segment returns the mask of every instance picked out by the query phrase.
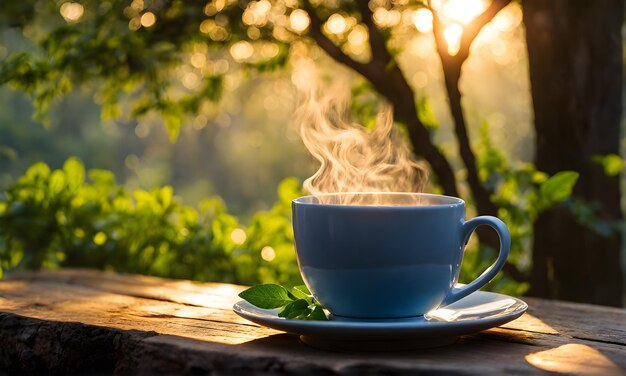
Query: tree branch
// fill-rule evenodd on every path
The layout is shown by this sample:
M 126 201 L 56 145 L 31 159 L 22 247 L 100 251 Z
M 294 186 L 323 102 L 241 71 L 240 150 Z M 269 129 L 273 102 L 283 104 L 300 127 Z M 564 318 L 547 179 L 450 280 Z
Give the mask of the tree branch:
M 491 198 L 492 192 L 483 185 L 479 178 L 476 163 L 476 158 L 471 146 L 461 102 L 462 96 L 459 86 L 462 65 L 468 58 L 471 45 L 483 27 L 493 19 L 498 12 L 508 4 L 511 0 L 494 0 L 485 11 L 466 26 L 463 31 L 458 52 L 452 56 L 448 50 L 448 44 L 443 34 L 444 26 L 436 10 L 429 0 L 428 5 L 433 15 L 433 31 L 437 48 L 443 67 L 446 88 L 450 105 L 451 114 L 454 120 L 455 132 L 459 146 L 459 152 L 467 171 L 467 180 L 474 197 L 478 209 L 481 214 L 497 215 L 497 206 L 492 203 Z
M 320 48 L 322 48 L 328 55 L 339 63 L 343 64 L 356 71 L 367 78 L 366 65 L 353 59 L 342 51 L 340 47 L 339 47 L 323 33 L 322 28 L 323 23 L 317 14 L 314 7 L 309 0 L 303 1 L 304 7 L 308 14 L 311 20 L 310 34 Z
M 427 0 L 427 5 L 433 16 L 432 24 L 433 26 L 433 33 L 435 41 L 436 48 L 439 56 L 443 63 L 444 58 L 447 59 L 451 56 L 448 52 L 448 44 L 443 33 L 444 29 L 443 25 L 436 9 L 432 5 L 431 0 Z
M 372 18 L 373 14 L 369 6 L 369 0 L 358 0 L 357 5 L 361 16 L 361 20 L 365 25 L 367 27 L 369 36 L 368 40 L 372 55 L 371 62 L 381 64 L 383 71 L 393 59 L 387 48 L 385 39 L 376 26 Z
M 304 9 L 308 12 L 311 19 L 310 34 L 317 44 L 334 60 L 347 66 L 358 72 L 374 86 L 377 91 L 393 104 L 396 118 L 406 124 L 410 140 L 416 154 L 424 158 L 430 165 L 446 195 L 459 196 L 456 186 L 456 180 L 450 163 L 440 150 L 432 143 L 429 132 L 419 118 L 415 104 L 415 94 L 392 56 L 387 49 L 384 37 L 373 21 L 367 0 L 358 0 L 358 8 L 361 15 L 361 20 L 368 29 L 370 47 L 372 51 L 372 60 L 367 63 L 359 63 L 347 55 L 328 38 L 322 31 L 323 22 L 316 13 L 315 9 L 308 0 L 304 0 Z M 481 242 L 495 249 L 498 247 L 498 239 L 493 237 L 488 229 L 478 229 L 477 234 Z M 527 280 L 526 276 L 513 265 L 508 262 L 503 268 L 511 277 L 518 281 L 523 281 Z M 478 210 L 483 214 L 495 214 L 496 210 L 495 206 L 486 209 L 483 204 Z M 474 161 L 474 170 L 473 175 L 477 177 Z M 469 145 L 467 138 L 463 143 Z M 487 202 L 490 202 L 487 194 Z
M 470 23 L 463 27 L 463 33 L 460 41 L 459 50 L 456 54 L 452 55 L 448 52 L 448 44 L 443 34 L 443 25 L 437 11 L 432 5 L 431 0 L 427 0 L 427 4 L 429 9 L 433 15 L 433 31 L 439 55 L 460 65 L 468 58 L 471 45 L 474 41 L 482 29 L 505 7 L 512 1 L 510 0 L 493 0 L 489 7 L 483 11 L 480 15 L 473 19 Z
M 433 15 L 433 30 L 437 51 L 441 59 L 451 114 L 453 118 L 455 131 L 459 147 L 459 153 L 467 171 L 467 181 L 470 188 L 479 213 L 485 215 L 497 215 L 498 208 L 491 200 L 492 191 L 486 188 L 479 179 L 476 163 L 476 158 L 471 146 L 461 102 L 462 96 L 459 86 L 462 65 L 468 58 L 471 45 L 485 25 L 491 21 L 499 11 L 509 4 L 511 0 L 494 0 L 484 12 L 464 27 L 461 38 L 458 52 L 452 56 L 448 50 L 448 44 L 443 33 L 444 26 L 436 10 L 428 0 L 428 6 Z M 481 244 L 486 245 L 490 248 L 497 249 L 499 241 L 493 232 L 486 229 L 478 229 L 477 234 Z M 507 262 L 503 270 L 515 280 L 520 282 L 528 280 L 528 276 L 513 265 Z
M 436 176 L 445 194 L 453 196 L 458 196 L 454 174 L 450 163 L 442 153 L 432 142 L 428 131 L 417 115 L 414 93 L 397 64 L 393 63 L 393 58 L 387 49 L 382 35 L 373 22 L 371 10 L 367 6 L 367 2 L 360 2 L 361 21 L 368 26 L 370 42 L 372 49 L 372 59 L 367 63 L 360 63 L 343 53 L 322 31 L 323 22 L 319 17 L 309 0 L 303 0 L 303 7 L 309 14 L 311 21 L 310 34 L 317 44 L 334 60 L 351 68 L 359 73 L 372 84 L 377 91 L 393 104 L 395 118 L 406 125 L 410 141 L 413 146 L 415 154 L 425 159 L 430 165 Z
M 456 55 L 459 59 L 466 60 L 469 55 L 469 52 L 471 45 L 485 25 L 486 25 L 505 7 L 512 1 L 510 0 L 493 0 L 487 9 L 480 15 L 474 19 L 467 25 L 465 27 L 461 39 L 460 47 L 459 51 Z

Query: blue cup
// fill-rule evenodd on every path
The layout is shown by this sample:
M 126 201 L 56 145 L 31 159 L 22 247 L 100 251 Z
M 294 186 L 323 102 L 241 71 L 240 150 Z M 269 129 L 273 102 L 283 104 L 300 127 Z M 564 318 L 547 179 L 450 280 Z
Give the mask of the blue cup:
M 454 302 L 474 292 L 494 278 L 506 261 L 510 247 L 510 236 L 506 225 L 496 217 L 482 216 L 465 221 L 465 205 L 463 200 L 448 196 L 412 193 L 352 193 L 348 194 L 328 194 L 296 198 L 292 204 L 296 252 L 301 273 L 306 284 L 317 300 L 337 318 L 376 320 L 409 318 L 423 315 L 431 310 Z M 463 287 L 454 287 L 458 280 L 464 249 L 473 231 L 480 225 L 491 226 L 500 237 L 500 247 L 498 259 L 475 280 Z M 358 203 L 345 205 L 346 201 Z

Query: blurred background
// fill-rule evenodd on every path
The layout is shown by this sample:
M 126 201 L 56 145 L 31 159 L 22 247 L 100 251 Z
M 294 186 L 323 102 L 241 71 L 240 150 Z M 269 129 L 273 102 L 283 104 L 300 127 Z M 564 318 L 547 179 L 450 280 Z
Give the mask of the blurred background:
M 60 167 L 69 156 L 77 156 L 90 168 L 97 167 L 112 170 L 119 181 L 132 188 L 149 188 L 170 184 L 184 201 L 192 204 L 209 195 L 220 195 L 235 214 L 247 216 L 259 210 L 269 208 L 276 198 L 276 187 L 284 177 L 293 176 L 303 179 L 311 175 L 317 167 L 300 140 L 295 125 L 290 122 L 297 96 L 292 80 L 293 67 L 302 56 L 313 59 L 320 69 L 356 83 L 359 79 L 356 74 L 334 62 L 316 47 L 300 42 L 301 46 L 291 49 L 296 56 L 284 70 L 267 74 L 242 73 L 238 48 L 232 48 L 218 61 L 208 61 L 205 51 L 191 51 L 176 72 L 178 84 L 188 89 L 199 85 L 197 70 L 209 64 L 227 74 L 221 101 L 202 110 L 198 115 L 187 119 L 176 142 L 170 141 L 159 115 L 128 121 L 101 120 L 101 106 L 90 88 L 78 89 L 52 106 L 47 125 L 33 119 L 34 108 L 28 97 L 5 86 L 0 87 L 0 148 L 1 155 L 0 190 L 4 190 L 33 163 L 43 160 L 52 167 Z M 532 157 L 532 116 L 521 10 L 519 4 L 512 4 L 500 13 L 478 38 L 466 66 L 462 84 L 470 131 L 477 134 L 482 122 L 489 122 L 493 141 L 514 160 L 530 161 Z M 399 57 L 400 64 L 421 99 L 426 101 L 440 127 L 437 137 L 440 145 L 452 151 L 452 123 L 447 105 L 440 61 L 435 49 L 430 12 L 424 9 L 416 12 L 409 9 L 402 13 L 390 15 L 386 22 L 404 24 L 392 42 L 405 47 Z M 15 29 L 4 29 L 0 35 L 0 59 L 27 48 L 32 42 Z M 484 2 L 477 0 L 462 0 L 448 6 L 450 17 L 460 22 L 466 22 L 484 9 Z M 349 49 L 363 53 L 367 40 L 356 27 L 348 36 Z M 350 21 L 337 21 L 336 34 L 343 34 Z M 269 53 L 258 49 L 251 53 Z
M 497 215 L 507 222 L 514 239 L 507 269 L 488 288 L 497 291 L 613 305 L 623 304 L 623 272 L 626 268 L 623 213 L 625 202 L 623 169 L 626 138 L 620 138 L 618 150 L 612 146 L 616 134 L 624 134 L 623 120 L 598 152 L 580 149 L 583 161 L 577 164 L 543 162 L 544 171 L 535 167 L 538 130 L 549 136 L 551 122 L 535 122 L 529 72 L 547 69 L 563 55 L 576 61 L 578 49 L 596 43 L 582 27 L 566 53 L 552 53 L 561 47 L 556 36 L 552 46 L 529 50 L 524 23 L 537 22 L 548 30 L 562 24 L 551 3 L 496 0 L 432 0 L 442 25 L 438 44 L 433 32 L 433 15 L 426 2 L 405 0 L 339 1 L 246 1 L 214 0 L 203 3 L 158 0 L 58 1 L 35 0 L 0 4 L 0 226 L 0 272 L 45 267 L 83 266 L 163 276 L 250 284 L 262 282 L 298 283 L 300 279 L 294 255 L 290 218 L 290 200 L 301 194 L 301 183 L 319 167 L 303 145 L 292 117 L 298 103 L 297 83 L 311 79 L 301 67 L 313 61 L 322 77 L 322 89 L 338 81 L 348 82 L 353 94 L 352 110 L 357 121 L 369 127 L 383 101 L 379 87 L 328 55 L 329 49 L 356 64 L 386 56 L 372 50 L 370 34 L 375 31 L 392 60 L 379 75 L 393 71 L 396 62 L 414 95 L 417 121 L 452 168 L 459 195 L 468 201 L 469 217 L 479 213 Z M 467 130 L 476 159 L 476 187 L 472 187 L 467 161 L 459 155 L 459 141 L 448 98 L 450 66 L 442 66 L 442 51 L 451 61 L 464 46 L 463 34 L 495 4 L 496 11 L 471 44 L 467 60 L 463 61 L 459 84 Z M 484 239 L 472 242 L 465 256 L 461 281 L 473 279 L 492 262 L 494 246 Z M 569 136 L 567 116 L 579 119 L 587 106 L 594 115 L 609 108 L 590 94 L 588 103 L 571 109 L 553 108 Z M 568 22 L 577 25 L 590 13 L 581 8 L 610 9 L 590 3 L 566 3 Z M 583 75 L 572 69 L 574 78 L 610 69 L 585 59 Z M 529 51 L 547 52 L 546 62 L 529 64 Z M 606 82 L 589 80 L 594 90 L 622 78 L 615 74 Z M 552 71 L 556 83 L 543 88 L 561 88 L 558 67 Z M 622 116 L 620 96 L 612 92 L 618 104 L 609 110 Z M 554 150 L 567 155 L 569 138 Z M 622 25 L 623 8 L 611 25 Z M 621 54 L 621 45 L 611 45 L 610 53 Z M 601 130 L 594 118 L 586 128 Z M 601 193 L 604 182 L 615 194 Z M 442 193 L 446 188 L 433 184 L 430 189 Z M 480 209 L 479 198 L 482 188 L 484 210 Z M 546 105 L 543 115 L 554 115 Z M 545 237 L 536 243 L 534 233 Z

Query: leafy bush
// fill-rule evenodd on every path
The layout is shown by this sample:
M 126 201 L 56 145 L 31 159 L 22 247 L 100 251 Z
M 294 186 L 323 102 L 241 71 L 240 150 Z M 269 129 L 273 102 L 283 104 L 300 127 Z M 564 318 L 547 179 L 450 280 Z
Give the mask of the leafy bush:
M 149 191 L 140 190 L 130 191 L 115 183 L 113 173 L 103 170 L 89 170 L 87 180 L 84 166 L 76 159 L 71 158 L 66 161 L 62 169 L 52 171 L 43 163 L 34 164 L 5 194 L 5 200 L 0 202 L 0 270 L 66 267 L 85 267 L 204 281 L 214 280 L 246 284 L 261 282 L 274 282 L 296 284 L 301 281 L 294 255 L 290 213 L 291 199 L 301 195 L 298 180 L 286 179 L 279 185 L 279 200 L 270 211 L 254 214 L 247 229 L 233 216 L 228 213 L 222 200 L 217 197 L 208 198 L 195 207 L 181 205 L 173 195 L 173 189 L 167 186 Z
M 248 226 L 243 226 L 237 218 L 227 212 L 225 204 L 219 197 L 208 198 L 193 207 L 180 204 L 169 186 L 146 191 L 140 190 L 131 191 L 115 183 L 113 174 L 109 171 L 93 169 L 86 174 L 84 167 L 77 159 L 69 158 L 61 169 L 52 171 L 44 162 L 35 164 L 6 192 L 4 201 L 0 201 L 0 270 L 70 267 L 85 267 L 203 281 L 220 281 L 244 284 L 275 283 L 294 286 L 302 283 L 295 256 L 291 217 L 291 200 L 302 195 L 299 182 L 293 178 L 286 179 L 278 186 L 278 200 L 271 210 L 254 214 Z M 527 164 L 515 168 L 490 144 L 485 127 L 478 166 L 485 183 L 493 184 L 494 198 L 501 208 L 498 215 L 508 224 L 512 237 L 511 262 L 526 271 L 529 267 L 527 251 L 532 234 L 532 224 L 538 213 L 569 198 L 578 175 L 570 172 L 561 172 L 550 177 Z M 474 245 L 465 252 L 461 280 L 466 282 L 475 278 L 489 266 L 494 258 L 494 252 Z M 506 275 L 501 273 L 486 289 L 519 295 L 528 288 L 528 284 L 516 282 Z
M 541 212 L 557 205 L 571 205 L 570 198 L 579 174 L 572 171 L 561 171 L 552 176 L 537 170 L 532 163 L 512 164 L 501 151 L 494 146 L 489 136 L 489 127 L 486 122 L 481 128 L 477 154 L 477 165 L 481 181 L 494 192 L 491 199 L 499 208 L 497 216 L 506 223 L 511 235 L 511 250 L 507 261 L 524 273 L 531 269 L 529 252 L 533 235 L 533 224 Z M 476 247 L 465 253 L 461 278 L 467 281 L 477 278 L 495 259 L 494 250 Z M 501 272 L 489 285 L 488 289 L 514 295 L 521 295 L 530 287 L 527 282 L 516 282 Z

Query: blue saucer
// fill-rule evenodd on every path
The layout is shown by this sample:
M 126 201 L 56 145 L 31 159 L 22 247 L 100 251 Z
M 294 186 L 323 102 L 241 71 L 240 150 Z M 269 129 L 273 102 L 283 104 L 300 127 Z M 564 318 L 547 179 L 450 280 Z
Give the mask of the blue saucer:
M 278 317 L 278 309 L 270 310 L 258 308 L 244 301 L 240 301 L 233 306 L 234 312 L 244 318 L 260 325 L 298 335 L 303 342 L 317 348 L 338 351 L 391 351 L 443 346 L 456 342 L 459 336 L 477 332 L 505 324 L 521 316 L 529 306 L 520 299 L 497 293 L 478 291 L 462 299 L 447 306 L 434 310 L 423 316 L 408 319 L 375 321 L 345 319 L 324 321 L 291 320 Z

